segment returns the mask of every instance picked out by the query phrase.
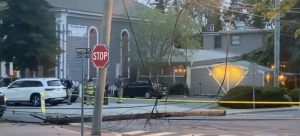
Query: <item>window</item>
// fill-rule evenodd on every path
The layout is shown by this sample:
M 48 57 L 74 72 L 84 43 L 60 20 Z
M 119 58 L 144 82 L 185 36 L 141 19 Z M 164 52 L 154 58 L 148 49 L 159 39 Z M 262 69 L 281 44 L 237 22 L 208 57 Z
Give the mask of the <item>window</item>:
M 47 81 L 48 86 L 62 86 L 61 82 L 59 81 L 61 80 L 50 80 L 52 81 Z
M 43 87 L 42 83 L 39 81 L 24 81 L 21 83 L 21 87 Z
M 13 83 L 8 87 L 15 88 L 21 87 L 21 85 L 22 81 L 17 81 Z
M 231 37 L 231 45 L 240 45 L 240 36 L 235 35 Z
M 214 48 L 221 48 L 221 36 L 216 36 L 215 39 L 215 43 Z

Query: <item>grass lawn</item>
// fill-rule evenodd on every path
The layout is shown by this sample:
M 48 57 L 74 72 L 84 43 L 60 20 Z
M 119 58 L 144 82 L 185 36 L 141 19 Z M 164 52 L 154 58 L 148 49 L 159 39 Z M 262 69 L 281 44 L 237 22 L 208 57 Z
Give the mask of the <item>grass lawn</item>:
M 212 109 L 216 109 L 223 110 L 228 109 L 230 108 L 220 106 L 218 105 L 214 106 L 209 108 Z

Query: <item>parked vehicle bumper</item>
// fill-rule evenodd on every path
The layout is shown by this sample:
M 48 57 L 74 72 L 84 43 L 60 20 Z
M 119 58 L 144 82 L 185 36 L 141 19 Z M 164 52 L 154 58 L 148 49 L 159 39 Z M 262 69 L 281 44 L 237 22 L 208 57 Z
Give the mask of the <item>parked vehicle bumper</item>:
M 4 113 L 6 111 L 7 107 L 6 105 L 0 105 L 0 113 Z
M 57 98 L 50 98 L 45 100 L 46 103 L 61 103 L 67 98 L 63 97 L 59 97 Z

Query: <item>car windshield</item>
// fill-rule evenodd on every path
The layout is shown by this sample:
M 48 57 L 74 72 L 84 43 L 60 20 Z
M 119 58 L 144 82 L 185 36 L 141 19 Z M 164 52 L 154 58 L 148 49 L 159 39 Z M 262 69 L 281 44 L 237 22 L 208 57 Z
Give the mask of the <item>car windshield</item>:
M 48 86 L 62 86 L 62 84 L 60 80 L 49 80 L 51 81 L 47 81 Z

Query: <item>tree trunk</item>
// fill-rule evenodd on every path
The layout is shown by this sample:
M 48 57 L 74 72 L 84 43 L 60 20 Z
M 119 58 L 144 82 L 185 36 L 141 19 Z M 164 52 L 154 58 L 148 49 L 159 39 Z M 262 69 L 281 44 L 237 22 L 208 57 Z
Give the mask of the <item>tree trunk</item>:
M 147 119 L 151 114 L 151 117 L 152 119 L 168 117 L 176 117 L 195 116 L 225 116 L 227 111 L 221 110 L 218 111 L 193 111 L 175 112 L 155 113 L 152 114 L 148 113 L 132 114 L 114 115 L 104 116 L 102 117 L 102 121 L 115 121 L 126 120 L 143 119 Z M 53 117 L 49 116 L 51 117 L 47 117 L 44 121 L 45 123 L 62 124 L 77 123 L 81 122 L 81 118 L 80 116 L 72 117 L 68 117 L 64 116 L 60 117 L 57 116 Z M 88 116 L 90 117 L 84 117 L 84 121 L 87 122 L 91 122 L 93 121 L 92 116 Z

